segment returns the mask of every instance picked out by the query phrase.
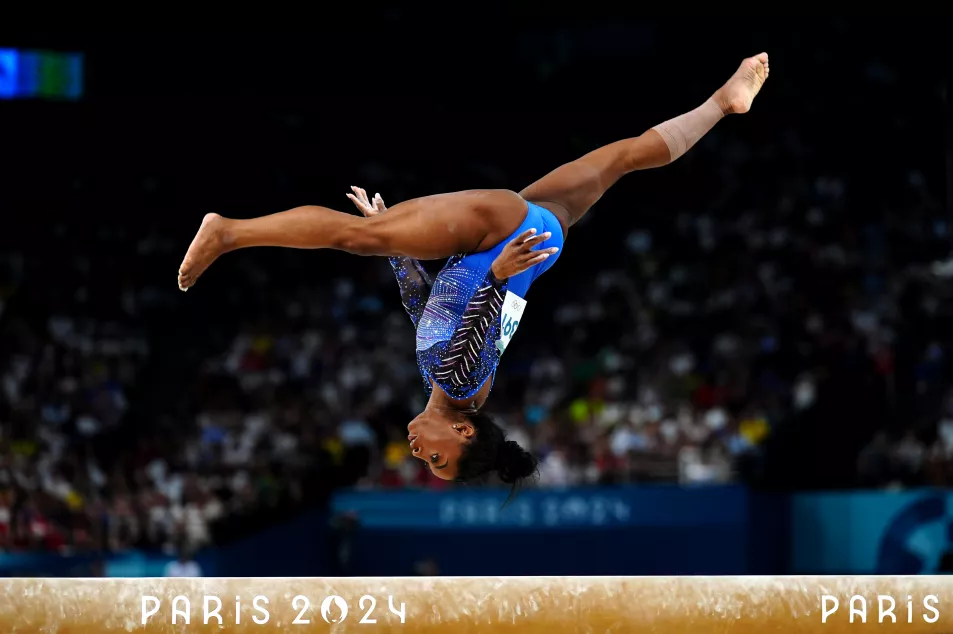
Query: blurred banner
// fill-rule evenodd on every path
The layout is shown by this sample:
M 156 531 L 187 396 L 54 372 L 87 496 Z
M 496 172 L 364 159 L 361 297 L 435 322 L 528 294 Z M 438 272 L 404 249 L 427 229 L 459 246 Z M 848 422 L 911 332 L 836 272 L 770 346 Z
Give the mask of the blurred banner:
M 334 497 L 332 514 L 314 510 L 253 536 L 199 552 L 196 559 L 207 576 L 362 576 L 427 574 L 462 575 L 899 574 L 931 574 L 951 572 L 949 546 L 953 538 L 953 493 L 932 491 L 783 494 L 760 494 L 735 486 L 683 489 L 672 485 L 525 492 L 501 511 L 506 492 L 491 489 L 462 492 L 390 491 L 344 492 Z M 132 552 L 119 554 L 65 556 L 49 553 L 13 553 L 0 555 L 0 576 L 160 576 L 171 557 L 158 553 Z
M 944 491 L 916 490 L 917 491 L 802 494 L 793 496 L 792 571 L 797 574 L 927 574 L 950 571 L 949 547 L 953 536 L 953 494 Z
M 127 553 L 104 555 L 96 553 L 75 554 L 67 555 L 55 553 L 10 553 L 0 554 L 0 577 L 162 577 L 166 567 L 174 558 L 158 553 L 132 551 Z M 203 562 L 214 562 L 206 556 Z
M 754 574 L 785 569 L 786 497 L 756 495 L 739 486 L 684 488 L 673 486 L 631 487 L 525 491 L 503 510 L 504 490 L 475 490 L 471 492 L 437 492 L 407 491 L 342 493 L 333 499 L 333 512 L 352 516 L 356 522 L 349 548 L 348 575 L 406 575 L 424 562 L 433 562 L 443 575 L 580 575 L 729 574 Z
M 196 559 L 206 575 L 237 576 L 362 576 L 432 574 L 467 575 L 654 574 L 769 574 L 786 569 L 787 496 L 760 496 L 737 486 L 683 489 L 676 486 L 649 486 L 524 492 L 501 512 L 506 493 L 497 489 L 459 492 L 389 491 L 343 492 L 334 499 L 332 515 L 315 511 L 245 539 L 199 552 Z M 134 552 L 96 558 L 92 556 L 20 555 L 0 556 L 0 574 L 7 576 L 152 576 L 161 574 L 169 556 Z
M 57 553 L 37 552 L 25 552 L 21 553 L 0 553 L 0 577 L 86 577 L 101 576 L 97 573 L 101 559 L 98 555 L 90 554 L 66 556 Z
M 44 51 L 32 51 L 0 48 L 0 99 L 26 99 L 79 100 L 83 94 L 83 58 L 81 54 Z
M 350 492 L 336 495 L 331 505 L 334 512 L 354 512 L 360 517 L 362 528 L 419 528 L 429 530 L 483 529 L 574 530 L 584 527 L 736 525 L 745 520 L 748 498 L 744 487 L 719 487 L 687 489 L 676 486 L 650 486 L 652 487 L 580 488 L 561 490 L 531 490 L 523 492 L 503 509 L 507 494 L 504 490 L 476 490 L 468 492 L 402 491 Z

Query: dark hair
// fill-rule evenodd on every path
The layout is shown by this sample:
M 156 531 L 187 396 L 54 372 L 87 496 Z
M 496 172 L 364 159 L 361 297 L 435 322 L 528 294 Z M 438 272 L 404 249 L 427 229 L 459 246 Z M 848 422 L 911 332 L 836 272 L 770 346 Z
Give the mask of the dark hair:
M 475 437 L 465 444 L 458 463 L 458 481 L 465 481 L 482 478 L 495 471 L 502 482 L 511 485 L 510 499 L 517 492 L 524 480 L 538 473 L 538 459 L 514 441 L 506 439 L 505 433 L 488 414 L 477 411 L 466 414 L 469 421 L 475 429 Z

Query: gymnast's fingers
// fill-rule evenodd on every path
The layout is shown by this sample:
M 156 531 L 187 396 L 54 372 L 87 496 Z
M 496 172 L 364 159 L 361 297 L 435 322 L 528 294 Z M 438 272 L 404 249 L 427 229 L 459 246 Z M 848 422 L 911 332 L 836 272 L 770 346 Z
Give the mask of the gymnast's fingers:
M 547 240 L 552 236 L 551 232 L 546 232 L 530 238 L 526 240 L 522 243 L 521 248 L 524 252 L 528 252 L 533 247 Z
M 347 195 L 362 214 L 366 216 L 376 216 L 377 212 L 369 205 L 364 204 L 358 197 L 353 194 L 347 194 Z
M 521 272 L 526 270 L 537 264 L 541 263 L 549 257 L 551 253 L 547 252 L 536 252 L 536 254 L 521 265 Z
M 382 212 L 386 211 L 386 206 L 379 193 L 376 193 L 373 201 L 374 205 L 378 212 Z
M 362 204 L 359 200 L 354 194 L 348 193 L 346 195 L 359 209 L 362 208 Z
M 542 249 L 529 252 L 525 257 L 527 262 L 536 262 L 541 261 L 538 256 L 546 256 L 541 259 L 547 259 L 545 258 L 557 253 L 559 249 L 556 247 L 551 247 L 553 248 Z
M 518 248 L 528 239 L 536 233 L 536 228 L 531 228 L 517 236 L 516 238 L 509 243 L 509 246 L 516 248 Z

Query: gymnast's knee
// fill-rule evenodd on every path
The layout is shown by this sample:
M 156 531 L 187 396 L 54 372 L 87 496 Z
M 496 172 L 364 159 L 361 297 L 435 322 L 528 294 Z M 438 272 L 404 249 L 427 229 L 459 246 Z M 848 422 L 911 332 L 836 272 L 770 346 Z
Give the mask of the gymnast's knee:
M 385 255 L 387 241 L 375 223 L 360 222 L 344 227 L 335 238 L 333 248 L 356 255 L 367 256 Z

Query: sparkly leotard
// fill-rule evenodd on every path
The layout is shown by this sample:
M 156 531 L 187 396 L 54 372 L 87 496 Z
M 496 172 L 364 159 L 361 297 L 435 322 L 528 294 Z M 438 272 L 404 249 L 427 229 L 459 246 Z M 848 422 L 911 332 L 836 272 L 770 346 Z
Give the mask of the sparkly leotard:
M 429 395 L 432 381 L 452 398 L 461 400 L 473 397 L 494 375 L 505 345 L 500 333 L 506 330 L 509 337 L 519 323 L 511 320 L 504 326 L 501 320 L 508 291 L 515 298 L 524 299 L 532 282 L 555 263 L 562 251 L 564 237 L 556 216 L 543 208 L 528 202 L 527 218 L 512 235 L 488 251 L 459 255 L 451 258 L 433 281 L 419 262 L 410 258 L 389 258 L 400 287 L 403 304 L 416 329 L 416 351 L 419 369 Z M 541 246 L 561 248 L 556 254 L 520 274 L 506 280 L 497 280 L 489 268 L 508 242 L 531 227 L 539 233 L 550 231 L 553 236 Z

